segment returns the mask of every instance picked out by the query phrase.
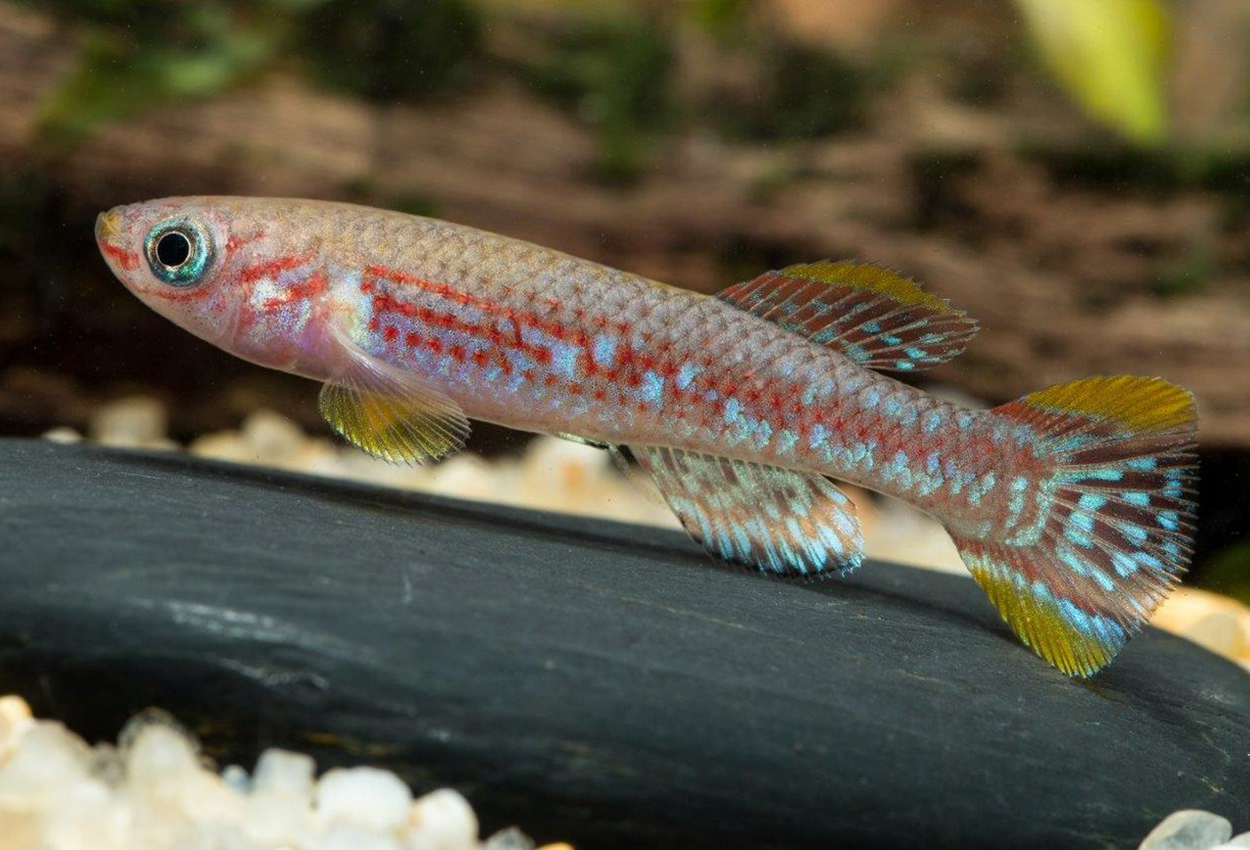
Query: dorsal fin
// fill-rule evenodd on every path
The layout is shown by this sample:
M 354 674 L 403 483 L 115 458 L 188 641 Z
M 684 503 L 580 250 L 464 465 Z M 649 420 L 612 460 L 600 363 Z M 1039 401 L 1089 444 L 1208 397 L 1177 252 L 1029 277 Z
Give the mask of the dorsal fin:
M 829 345 L 863 366 L 888 370 L 911 371 L 932 367 L 957 356 L 979 329 L 975 319 L 922 289 L 914 282 L 888 270 L 873 265 L 843 261 L 824 261 L 791 266 L 730 287 L 719 293 L 717 298 L 820 344 Z

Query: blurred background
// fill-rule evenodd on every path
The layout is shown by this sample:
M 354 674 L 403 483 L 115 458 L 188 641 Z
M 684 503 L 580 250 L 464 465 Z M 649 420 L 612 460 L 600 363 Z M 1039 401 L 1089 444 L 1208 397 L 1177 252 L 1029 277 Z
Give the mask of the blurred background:
M 996 404 L 1049 384 L 1101 372 L 1161 375 L 1195 391 L 1202 420 L 1202 495 L 1193 583 L 1250 601 L 1250 3 L 1237 0 L 288 0 L 176 2 L 110 0 L 0 1 L 0 434 L 185 446 L 212 456 L 276 461 L 312 471 L 375 474 L 329 442 L 310 384 L 237 361 L 152 315 L 110 277 L 91 239 L 95 212 L 120 203 L 173 194 L 283 195 L 347 200 L 453 220 L 543 244 L 706 293 L 787 263 L 831 257 L 871 259 L 903 271 L 980 319 L 983 330 L 964 356 L 922 377 L 926 385 L 978 404 Z M 481 479 L 490 463 L 474 458 L 425 476 L 449 492 L 506 499 L 519 480 L 532 490 L 587 487 L 577 466 L 560 467 L 561 448 L 542 447 L 537 467 L 518 466 L 529 438 L 479 426 L 470 447 L 510 469 L 510 478 Z M 621 508 L 622 517 L 663 518 L 662 509 Z

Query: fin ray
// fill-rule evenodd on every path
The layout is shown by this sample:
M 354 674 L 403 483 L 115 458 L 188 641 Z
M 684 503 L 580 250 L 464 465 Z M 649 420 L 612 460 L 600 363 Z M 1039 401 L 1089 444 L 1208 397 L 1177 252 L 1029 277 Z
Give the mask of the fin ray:
M 832 571 L 845 576 L 862 561 L 863 541 L 853 502 L 832 483 L 822 476 L 670 448 L 645 446 L 630 448 L 630 452 L 654 482 L 689 534 L 712 554 L 724 560 L 784 576 L 816 577 Z
M 1089 676 L 1110 661 L 1178 582 L 1192 551 L 1194 504 L 1191 497 L 1196 468 L 1194 445 L 1196 418 L 1190 393 L 1157 378 L 1117 376 L 1089 378 L 1042 390 L 995 409 L 996 414 L 1027 425 L 1036 432 L 1038 457 L 1053 464 L 1033 494 L 1044 507 L 1035 536 L 1025 542 L 990 542 L 952 535 L 967 566 L 1015 633 L 1048 662 L 1071 675 Z
M 977 322 L 944 300 L 930 294 L 910 280 L 880 267 L 861 263 L 824 261 L 788 267 L 724 289 L 717 298 L 809 339 L 834 348 L 864 366 L 891 370 L 908 371 L 928 368 L 956 357 L 978 330 Z
M 420 376 L 377 360 L 355 346 L 342 330 L 334 327 L 331 334 L 345 355 L 346 366 L 322 386 L 318 399 L 320 413 L 339 435 L 368 454 L 391 463 L 430 463 L 454 453 L 462 447 L 469 432 L 468 420 L 458 404 Z

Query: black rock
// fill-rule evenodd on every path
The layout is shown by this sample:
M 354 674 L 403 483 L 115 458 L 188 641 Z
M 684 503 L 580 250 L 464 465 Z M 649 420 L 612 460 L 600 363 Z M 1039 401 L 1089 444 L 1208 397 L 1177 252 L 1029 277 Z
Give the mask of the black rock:
M 420 791 L 451 784 L 467 794 L 489 830 L 515 821 L 541 840 L 567 839 L 582 848 L 865 847 L 1131 847 L 1171 810 L 1198 806 L 1243 821 L 1250 801 L 1250 675 L 1181 639 L 1147 629 L 1093 682 L 1070 681 L 1015 642 L 972 581 L 874 562 L 849 581 L 800 586 L 718 568 L 676 533 L 477 505 L 162 455 L 0 440 L 0 692 L 15 691 L 88 738 L 112 738 L 127 716 L 155 704 L 187 722 L 219 759 L 247 764 L 271 744 L 311 751 L 323 766 L 372 762 L 396 771 Z

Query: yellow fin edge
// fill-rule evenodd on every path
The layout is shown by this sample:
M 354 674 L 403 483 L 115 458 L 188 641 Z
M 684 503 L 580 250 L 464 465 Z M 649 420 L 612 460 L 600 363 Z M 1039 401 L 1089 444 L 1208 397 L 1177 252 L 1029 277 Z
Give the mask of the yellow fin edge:
M 1159 378 L 1121 375 L 1106 377 L 1092 377 L 1050 387 L 1027 395 L 1021 401 L 1034 407 L 1077 414 L 1110 420 L 1131 431 L 1163 431 L 1192 422 L 1196 416 L 1192 395 L 1187 391 Z
M 901 305 L 910 306 L 914 305 L 926 307 L 935 313 L 944 315 L 959 314 L 963 312 L 951 306 L 949 302 L 925 291 L 915 282 L 892 271 L 872 264 L 849 261 L 821 261 L 812 263 L 792 265 L 780 270 L 780 274 L 793 277 L 882 294 Z

